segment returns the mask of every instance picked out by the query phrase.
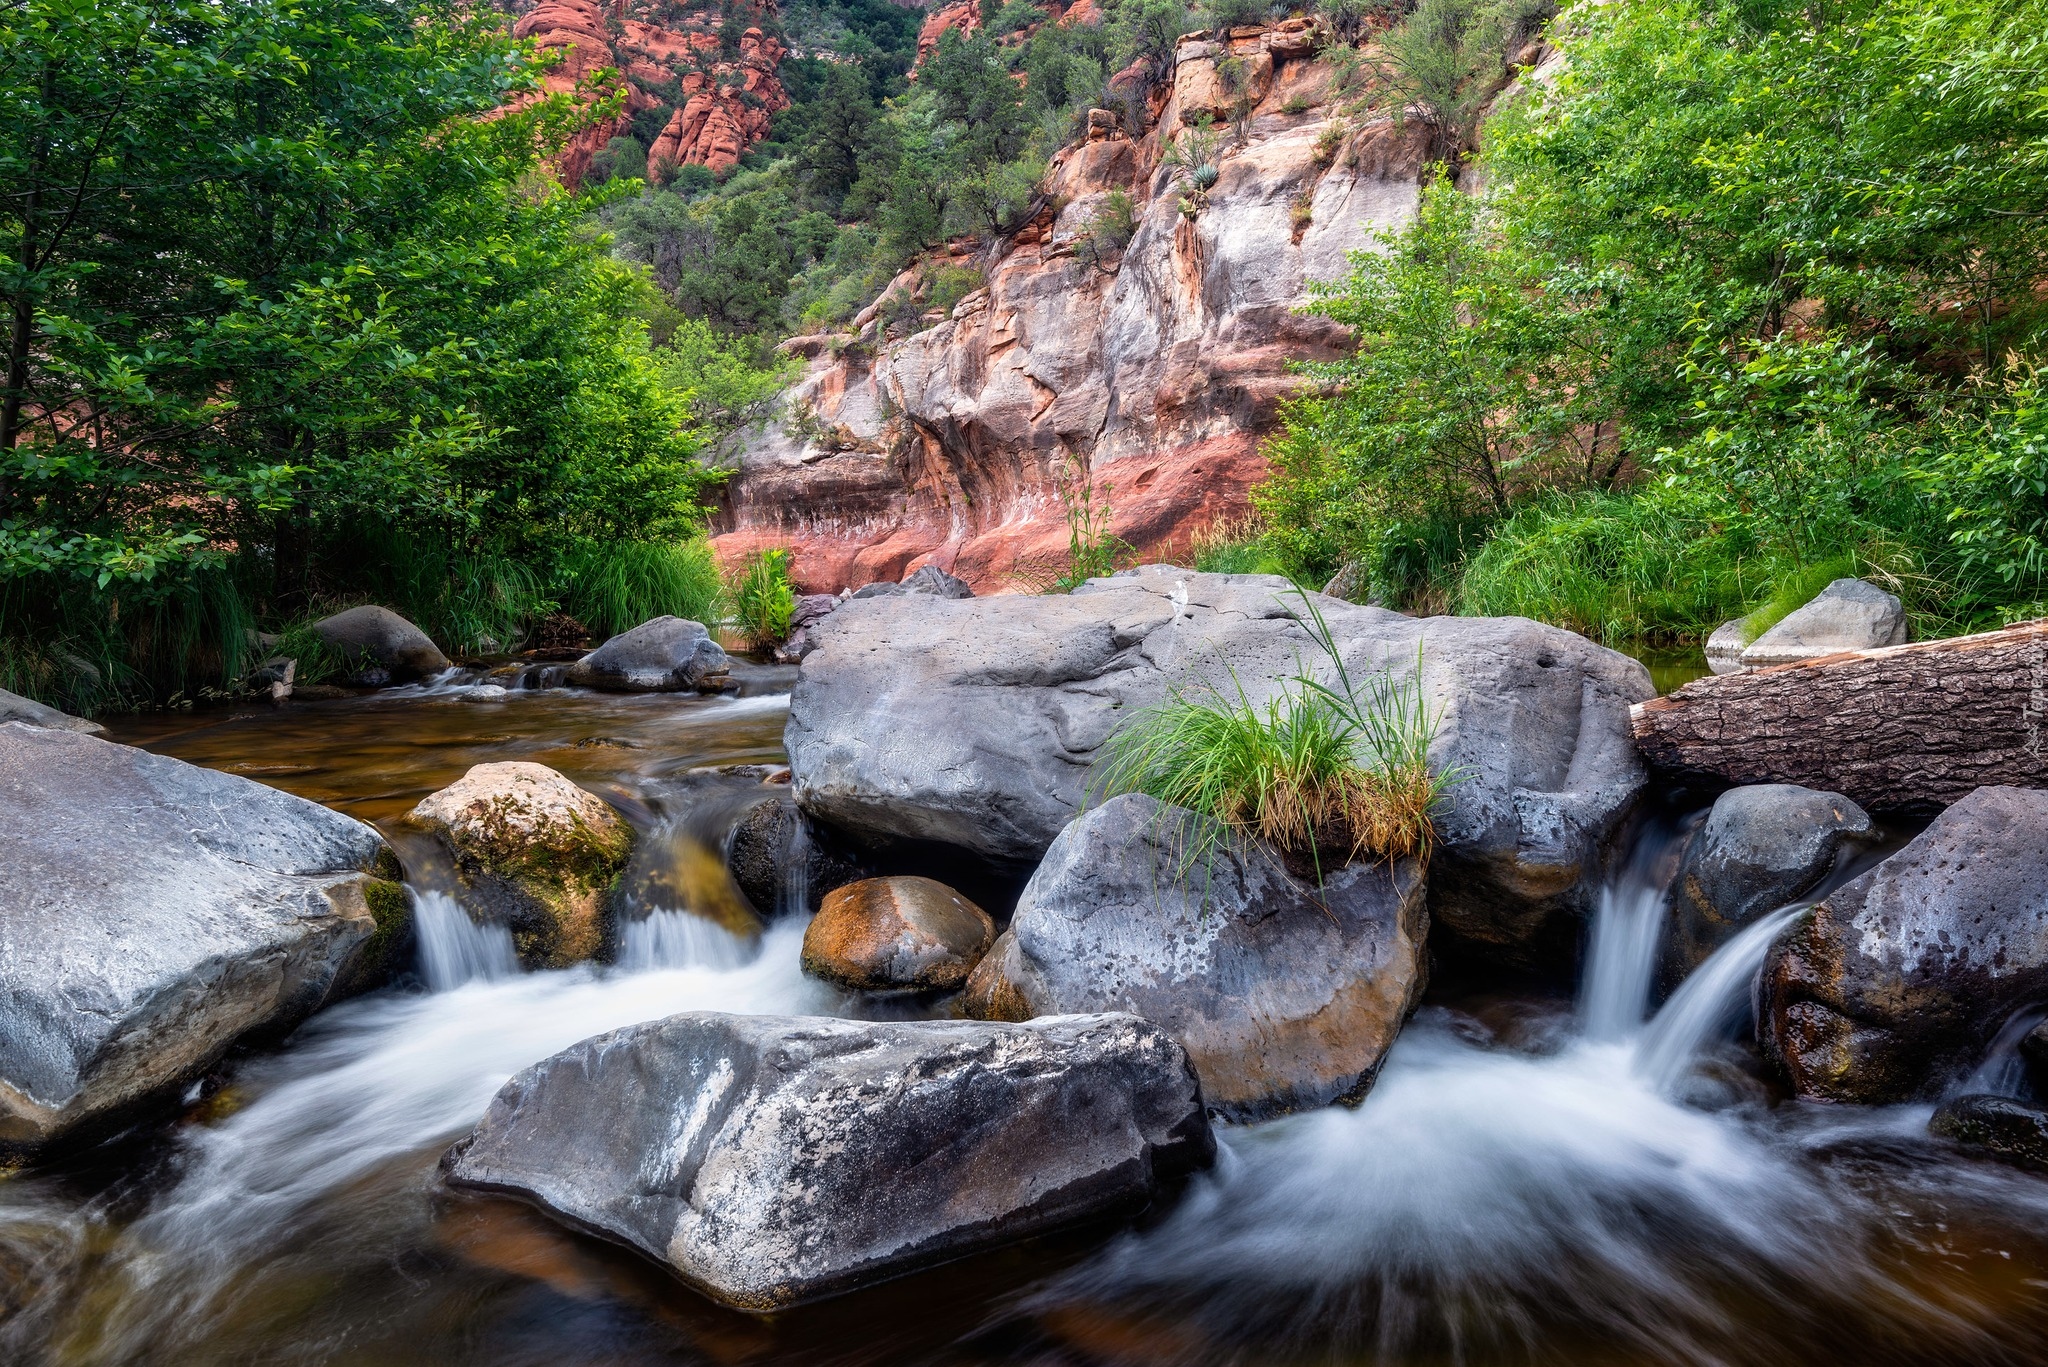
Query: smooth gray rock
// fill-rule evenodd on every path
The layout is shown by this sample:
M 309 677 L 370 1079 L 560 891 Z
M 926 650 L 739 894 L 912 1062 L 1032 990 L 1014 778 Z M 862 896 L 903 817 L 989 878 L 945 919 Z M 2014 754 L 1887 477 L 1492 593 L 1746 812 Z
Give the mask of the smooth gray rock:
M 397 888 L 367 876 L 384 847 L 376 831 L 348 817 L 249 780 L 85 736 L 9 723 L 0 726 L 0 1149 L 32 1151 L 77 1131 L 89 1132 L 197 1076 L 244 1035 L 287 1028 L 353 983 L 379 929 L 369 900 Z
M 2048 999 L 2048 791 L 1985 786 L 1951 806 L 1902 851 L 1832 893 L 1775 944 L 1762 972 L 1760 1033 L 1767 1052 L 1802 1096 L 1875 1104 L 1931 1098 L 1980 1061 L 1994 1037 L 2016 1011 Z
M 1747 618 L 1739 618 L 1722 624 L 1710 635 L 1704 645 L 1705 660 L 1712 674 L 1717 675 L 1742 672 L 1746 667 L 1742 662 L 1742 654 L 1749 647 Z
M 1876 833 L 1866 812 L 1842 795 L 1790 785 L 1754 785 L 1722 793 L 1688 844 L 1673 887 L 1669 930 L 1662 951 L 1660 978 L 1668 991 L 1748 923 L 1813 891 L 1834 868 L 1845 847 L 1872 839 Z
M 1201 1079 L 1205 1100 L 1224 1118 L 1239 1122 L 1363 1097 L 1427 981 L 1427 919 L 1419 861 L 1351 865 L 1329 872 L 1320 889 L 1291 875 L 1265 846 L 1248 840 L 1222 843 L 1197 857 L 1203 818 L 1132 793 L 1112 799 L 1075 820 L 1055 841 L 1021 896 L 1009 929 L 985 959 L 969 987 L 969 1010 L 1001 1017 L 1125 1010 L 1158 1024 L 1187 1049 Z
M 869 841 L 922 837 L 1019 865 L 1036 861 L 1081 807 L 1099 746 L 1128 715 L 1165 697 L 1169 685 L 1236 677 L 1256 704 L 1304 667 L 1323 668 L 1309 634 L 1295 618 L 1302 602 L 1280 576 L 1203 574 L 1166 567 L 1092 581 L 1066 596 L 994 596 L 958 601 L 895 597 L 848 602 L 818 627 L 822 640 L 798 675 L 786 736 L 798 801 L 816 817 Z M 1421 618 L 1313 595 L 1355 680 L 1381 669 L 1412 674 L 1420 660 L 1424 694 L 1441 718 L 1431 763 L 1462 773 L 1439 820 L 1431 909 L 1441 925 L 1501 958 L 1555 961 L 1574 952 L 1611 836 L 1647 782 L 1630 730 L 1629 706 L 1655 693 L 1641 664 L 1571 633 L 1518 618 Z
M 30 726 L 93 735 L 103 735 L 106 729 L 97 723 L 71 715 L 36 701 L 5 690 L 0 690 L 0 723 L 15 722 Z
M 905 577 L 901 582 L 904 591 L 915 594 L 923 594 L 951 599 L 974 598 L 974 592 L 967 582 L 945 571 L 934 564 L 927 564 Z
M 1930 1131 L 1994 1158 L 2033 1170 L 2048 1172 L 2048 1109 L 2006 1096 L 1971 1094 L 1945 1101 L 1930 1120 Z
M 575 663 L 568 672 L 568 681 L 576 686 L 616 692 L 664 692 L 697 689 L 728 672 L 729 658 L 703 624 L 672 616 L 654 618 L 608 640 Z
M 1860 579 L 1837 579 L 1813 599 L 1781 620 L 1741 652 L 1740 663 L 1748 669 L 1789 663 L 1839 652 L 1903 644 L 1908 640 L 1908 622 L 1900 599 Z
M 848 1290 L 1076 1222 L 1141 1209 L 1164 1179 L 1209 1163 L 1214 1148 L 1195 1076 L 1178 1044 L 1131 1016 L 1066 1017 L 1015 1025 L 950 1022 L 878 1023 L 693 1012 L 590 1038 L 514 1077 L 499 1093 L 473 1135 L 451 1150 L 443 1166 L 454 1186 L 518 1194 L 558 1217 L 641 1250 L 714 1298 L 751 1311 L 772 1310 Z
M 452 663 L 421 629 L 395 612 L 380 606 L 364 605 L 335 614 L 313 624 L 312 631 L 362 675 L 381 669 L 389 682 L 431 676 L 449 668 Z

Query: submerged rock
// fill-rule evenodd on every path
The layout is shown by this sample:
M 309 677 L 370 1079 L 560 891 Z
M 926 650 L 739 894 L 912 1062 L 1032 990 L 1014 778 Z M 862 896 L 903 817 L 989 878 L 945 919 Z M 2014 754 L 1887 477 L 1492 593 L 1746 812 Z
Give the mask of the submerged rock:
M 866 879 L 841 887 L 826 896 L 803 936 L 802 965 L 805 972 L 848 989 L 870 991 L 942 990 L 960 987 L 996 938 L 994 922 L 982 908 L 945 885 L 929 878 L 899 876 Z
M 612 638 L 573 664 L 567 676 L 571 685 L 615 692 L 667 692 L 716 687 L 728 670 L 730 660 L 703 624 L 672 616 L 654 618 Z
M 1083 1220 L 1131 1213 L 1147 1204 L 1162 1181 L 1210 1162 L 1214 1143 L 1185 1053 L 1158 1029 L 1128 1016 L 1077 1017 L 1003 1026 L 966 1022 L 866 1023 L 829 1019 L 688 1013 L 593 1037 L 515 1076 L 499 1093 L 473 1135 L 452 1149 L 443 1166 L 454 1186 L 518 1194 L 574 1225 L 616 1239 L 666 1264 L 703 1292 L 744 1310 L 769 1311 L 851 1289 Z
M 1013 867 L 1037 860 L 1081 807 L 1102 742 L 1136 710 L 1165 699 L 1169 687 L 1237 679 L 1257 705 L 1304 667 L 1330 672 L 1295 614 L 1304 608 L 1284 578 L 1206 574 L 1158 567 L 1085 585 L 1070 596 L 1013 595 L 955 601 L 895 596 L 846 603 L 827 620 L 794 688 L 787 738 L 797 799 L 815 817 L 872 842 L 908 838 L 945 842 Z M 1432 913 L 1447 930 L 1505 960 L 1555 962 L 1575 952 L 1613 834 L 1647 781 L 1630 732 L 1629 705 L 1655 692 L 1642 665 L 1574 634 L 1521 619 L 1414 618 L 1314 595 L 1354 680 L 1421 669 L 1422 692 L 1440 721 L 1430 763 L 1461 774 L 1439 817 Z
M 1869 815 L 1844 796 L 1790 785 L 1758 785 L 1730 790 L 1717 799 L 1708 816 L 1689 842 L 1674 884 L 1669 929 L 1662 951 L 1661 980 L 1668 991 L 1750 922 L 1815 890 L 1835 867 L 1844 849 L 1875 835 Z
M 374 682 L 400 682 L 436 674 L 451 667 L 449 659 L 421 629 L 395 612 L 381 606 L 367 605 L 345 610 L 314 623 L 311 630 L 328 646 L 336 651 L 357 677 Z
M 34 727 L 94 735 L 104 734 L 105 728 L 97 723 L 71 715 L 28 698 L 0 689 L 0 724 L 15 722 Z
M 2048 1172 L 2048 1109 L 2006 1096 L 1976 1094 L 1961 1096 L 1941 1104 L 1930 1121 L 1930 1131 L 1969 1147 L 1983 1150 L 1992 1157 L 2040 1172 Z
M 605 942 L 612 890 L 633 845 L 631 829 L 607 804 L 548 767 L 524 761 L 475 765 L 458 781 L 420 801 L 408 820 L 438 835 L 453 856 L 464 891 L 460 900 L 473 916 L 509 926 L 521 961 L 531 967 L 560 967 L 596 956 Z
M 1188 1049 L 1209 1104 L 1226 1119 L 1245 1120 L 1362 1097 L 1426 983 L 1424 880 L 1417 860 L 1351 865 L 1328 873 L 1320 887 L 1295 877 L 1261 843 L 1223 839 L 1205 853 L 1203 819 L 1135 793 L 1115 798 L 1074 821 L 1055 842 L 1021 896 L 1010 926 L 969 985 L 969 1012 L 998 1018 L 1125 1010 L 1158 1024 Z
M 151 1103 L 169 1098 L 247 1036 L 285 1031 L 330 1000 L 370 981 L 406 927 L 403 890 L 371 872 L 397 870 L 376 832 L 358 821 L 255 782 L 80 734 L 0 723 L 0 1151 L 32 1151 L 68 1137 L 90 1137 Z
M 1834 892 L 1774 946 L 1762 976 L 1762 1032 L 1766 1050 L 1802 1096 L 1867 1104 L 1930 1098 L 1975 1063 L 2014 1011 L 2048 998 L 2048 792 L 1986 786 L 1955 803 L 1902 851 Z
M 1740 662 L 1747 669 L 1794 662 L 1840 652 L 1904 644 L 1908 638 L 1907 618 L 1900 598 L 1860 579 L 1847 578 L 1836 580 L 1812 600 L 1784 618 L 1741 651 Z

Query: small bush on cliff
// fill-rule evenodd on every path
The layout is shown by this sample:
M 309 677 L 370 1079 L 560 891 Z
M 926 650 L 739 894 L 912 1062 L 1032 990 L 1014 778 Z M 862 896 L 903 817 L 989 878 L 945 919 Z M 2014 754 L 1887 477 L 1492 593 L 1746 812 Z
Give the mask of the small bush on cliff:
M 1426 857 L 1433 839 L 1435 810 L 1453 776 L 1431 772 L 1426 755 L 1437 725 L 1420 688 L 1420 658 L 1413 675 L 1379 674 L 1361 682 L 1352 679 L 1324 619 L 1304 592 L 1302 620 L 1325 663 L 1324 678 L 1302 671 L 1258 704 L 1233 672 L 1227 688 L 1214 682 L 1171 690 L 1167 701 L 1140 713 L 1110 737 L 1096 783 L 1097 798 L 1135 791 L 1216 819 L 1215 839 L 1227 831 L 1267 840 L 1299 871 L 1317 876 L 1358 858 Z M 1214 844 L 1182 852 L 1190 865 L 1212 853 Z

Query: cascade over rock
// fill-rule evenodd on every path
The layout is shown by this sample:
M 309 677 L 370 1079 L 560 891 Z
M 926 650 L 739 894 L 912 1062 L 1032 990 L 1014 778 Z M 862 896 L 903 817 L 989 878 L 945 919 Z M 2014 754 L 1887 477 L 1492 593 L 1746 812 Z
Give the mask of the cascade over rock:
M 797 801 L 817 819 L 872 842 L 915 839 L 948 843 L 992 861 L 1020 866 L 1036 861 L 1082 807 L 1099 747 L 1127 716 L 1166 697 L 1169 686 L 1242 685 L 1255 705 L 1319 662 L 1318 647 L 1296 617 L 1304 605 L 1284 578 L 1149 568 L 1089 582 L 1070 596 L 1007 595 L 956 600 L 902 594 L 849 601 L 816 626 L 821 641 L 802 664 L 785 735 Z M 1555 962 L 1574 952 L 1611 836 L 1641 793 L 1647 774 L 1628 734 L 1629 705 L 1654 692 L 1642 665 L 1574 634 L 1518 618 L 1417 618 L 1313 595 L 1353 679 L 1362 682 L 1379 670 L 1411 675 L 1420 661 L 1423 694 L 1440 720 L 1430 763 L 1460 774 L 1438 819 L 1431 910 L 1445 929 L 1507 959 Z
M 1144 128 L 1119 127 L 1109 110 L 1053 161 L 1042 211 L 1008 238 L 961 248 L 929 264 L 981 268 L 987 281 L 929 326 L 908 332 L 870 307 L 855 317 L 852 335 L 795 337 L 785 347 L 808 361 L 785 414 L 751 441 L 725 494 L 716 545 L 728 560 L 765 546 L 793 547 L 793 570 L 803 590 L 834 593 L 935 562 L 980 591 L 1048 583 L 1065 564 L 1069 534 L 1058 491 L 1086 476 L 1112 511 L 1111 531 L 1149 557 L 1180 556 L 1195 532 L 1245 510 L 1247 490 L 1268 472 L 1259 442 L 1275 426 L 1278 402 L 1302 383 L 1293 364 L 1341 356 L 1351 339 L 1334 321 L 1300 314 L 1309 282 L 1342 277 L 1349 252 L 1374 248 L 1376 235 L 1413 218 L 1426 138 L 1418 121 L 1371 120 L 1355 128 L 1339 115 L 1328 63 L 1306 56 L 1305 25 L 1240 29 L 1189 56 L 1191 73 L 1231 51 L 1271 77 L 1250 122 L 1250 144 L 1219 156 L 1219 177 L 1192 218 L 1181 209 L 1186 179 L 1161 159 L 1188 112 L 1175 85 Z M 1121 250 L 1091 246 L 1091 226 L 1116 190 L 1132 197 L 1137 229 Z M 913 267 L 882 292 L 915 292 L 920 267 Z M 933 42 L 955 8 L 929 15 Z

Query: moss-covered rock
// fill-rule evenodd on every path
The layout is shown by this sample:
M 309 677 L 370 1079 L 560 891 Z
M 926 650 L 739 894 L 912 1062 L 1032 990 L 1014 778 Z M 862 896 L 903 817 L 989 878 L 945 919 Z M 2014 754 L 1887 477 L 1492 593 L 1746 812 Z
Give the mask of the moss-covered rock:
M 509 926 L 520 960 L 530 967 L 560 967 L 594 957 L 606 941 L 614 890 L 632 847 L 632 830 L 608 805 L 547 766 L 523 762 L 476 765 L 459 781 L 425 799 L 410 813 L 410 821 L 436 834 L 452 855 L 463 889 L 462 904 L 477 919 Z

